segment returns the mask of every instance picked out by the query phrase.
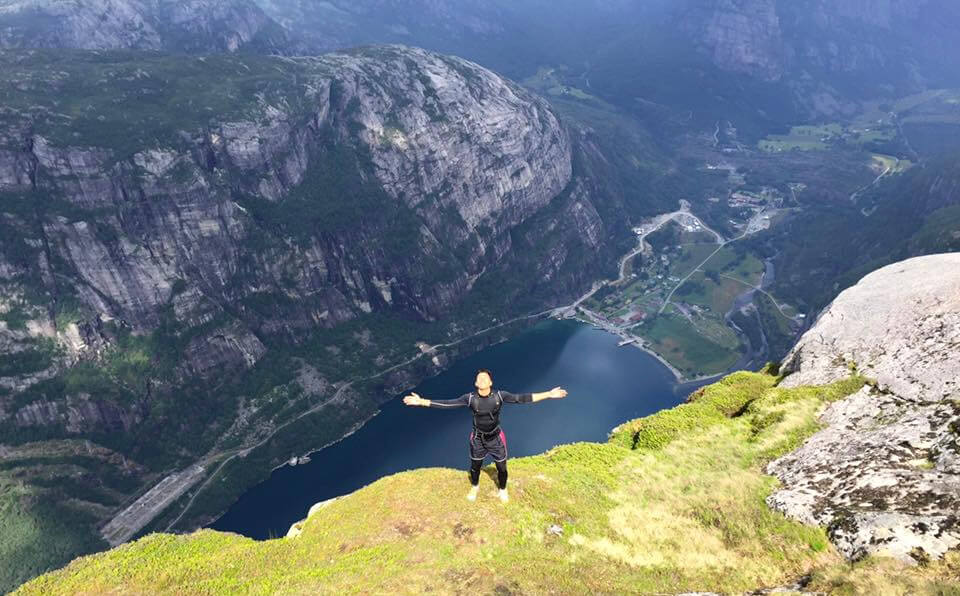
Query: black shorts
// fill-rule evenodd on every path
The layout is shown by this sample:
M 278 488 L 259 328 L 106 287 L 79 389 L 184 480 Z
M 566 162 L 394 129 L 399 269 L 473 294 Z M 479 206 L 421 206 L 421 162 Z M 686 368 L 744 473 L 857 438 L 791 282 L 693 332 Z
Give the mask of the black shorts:
M 471 431 L 469 440 L 470 450 L 470 458 L 474 460 L 483 460 L 487 454 L 492 456 L 494 460 L 499 462 L 507 460 L 507 449 L 505 435 L 502 429 L 498 433 L 485 437 L 480 433 L 475 431 Z

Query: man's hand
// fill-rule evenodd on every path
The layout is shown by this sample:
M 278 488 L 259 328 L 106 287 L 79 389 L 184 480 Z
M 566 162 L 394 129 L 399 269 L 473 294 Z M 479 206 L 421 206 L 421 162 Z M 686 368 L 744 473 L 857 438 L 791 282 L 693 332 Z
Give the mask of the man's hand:
M 403 402 L 407 405 L 412 406 L 426 406 L 429 404 L 429 400 L 420 397 L 417 393 L 413 392 L 403 398 Z
M 544 399 L 555 398 L 562 398 L 567 395 L 567 391 L 560 387 L 556 387 L 551 390 L 542 392 L 532 393 L 531 395 L 533 403 Z

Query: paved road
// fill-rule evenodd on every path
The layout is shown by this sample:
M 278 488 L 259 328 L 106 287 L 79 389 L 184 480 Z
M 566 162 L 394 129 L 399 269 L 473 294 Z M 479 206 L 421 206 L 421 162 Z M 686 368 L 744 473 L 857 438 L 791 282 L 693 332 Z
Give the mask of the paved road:
M 727 243 L 722 235 L 707 226 L 696 216 L 689 211 L 689 206 L 683 201 L 679 210 L 657 216 L 648 223 L 638 226 L 641 230 L 638 234 L 638 247 L 621 258 L 619 265 L 619 277 L 615 280 L 607 280 L 598 284 L 565 309 L 578 309 L 590 323 L 620 337 L 624 340 L 633 340 L 632 344 L 650 354 L 656 358 L 669 369 L 680 382 L 693 381 L 708 377 L 700 377 L 696 379 L 688 379 L 676 368 L 659 354 L 647 347 L 643 338 L 632 334 L 628 330 L 631 325 L 618 326 L 606 320 L 600 315 L 581 305 L 585 301 L 605 285 L 621 283 L 627 278 L 626 264 L 630 259 L 643 252 L 650 246 L 646 244 L 646 237 L 670 221 L 682 217 L 690 218 L 716 237 L 720 249 Z
M 690 217 L 699 223 L 706 229 L 717 236 L 719 242 L 723 237 L 702 223 L 702 221 L 690 212 L 688 206 L 684 204 L 679 210 L 654 217 L 649 223 L 637 226 L 643 230 L 638 234 L 638 246 L 632 251 L 623 256 L 620 260 L 618 269 L 619 275 L 616 280 L 606 280 L 593 286 L 592 289 L 579 298 L 567 308 L 575 308 L 590 297 L 605 285 L 620 283 L 626 279 L 626 263 L 632 258 L 646 250 L 647 246 L 645 238 L 651 233 L 659 229 L 668 222 L 682 215 Z
M 130 539 L 172 503 L 203 477 L 205 469 L 202 465 L 196 464 L 184 470 L 176 472 L 167 476 L 151 489 L 107 523 L 101 530 L 102 537 L 112 546 L 116 546 Z
M 875 186 L 885 177 L 892 171 L 893 167 L 886 167 L 883 171 L 879 176 L 870 183 L 862 187 L 851 194 L 849 198 L 850 201 L 855 203 L 860 194 L 869 189 Z M 896 161 L 899 162 L 899 159 Z

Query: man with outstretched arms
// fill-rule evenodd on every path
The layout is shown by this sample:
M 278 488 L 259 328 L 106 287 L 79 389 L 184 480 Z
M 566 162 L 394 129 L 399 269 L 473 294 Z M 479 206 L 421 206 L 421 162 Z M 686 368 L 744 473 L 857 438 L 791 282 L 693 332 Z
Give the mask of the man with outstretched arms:
M 467 500 L 474 501 L 477 497 L 480 469 L 487 454 L 491 455 L 497 467 L 498 477 L 499 499 L 507 503 L 508 495 L 506 488 L 507 476 L 507 451 L 505 434 L 500 426 L 499 416 L 502 403 L 530 403 L 551 398 L 564 398 L 567 394 L 565 389 L 558 387 L 546 392 L 517 394 L 492 388 L 492 375 L 488 369 L 479 369 L 476 375 L 475 390 L 450 400 L 432 400 L 423 398 L 414 392 L 402 398 L 406 405 L 440 408 L 470 407 L 473 413 L 473 427 L 469 439 L 470 461 L 470 479 L 472 486 L 467 496 Z

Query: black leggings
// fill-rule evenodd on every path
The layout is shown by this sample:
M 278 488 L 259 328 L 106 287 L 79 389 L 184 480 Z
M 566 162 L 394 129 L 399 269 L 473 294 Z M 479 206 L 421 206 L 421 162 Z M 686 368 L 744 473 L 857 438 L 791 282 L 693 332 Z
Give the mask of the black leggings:
M 506 459 L 502 461 L 495 461 L 498 474 L 498 484 L 499 488 L 504 489 L 506 488 L 507 478 L 507 466 Z M 472 486 L 478 486 L 480 471 L 484 460 L 471 459 L 470 479 Z

